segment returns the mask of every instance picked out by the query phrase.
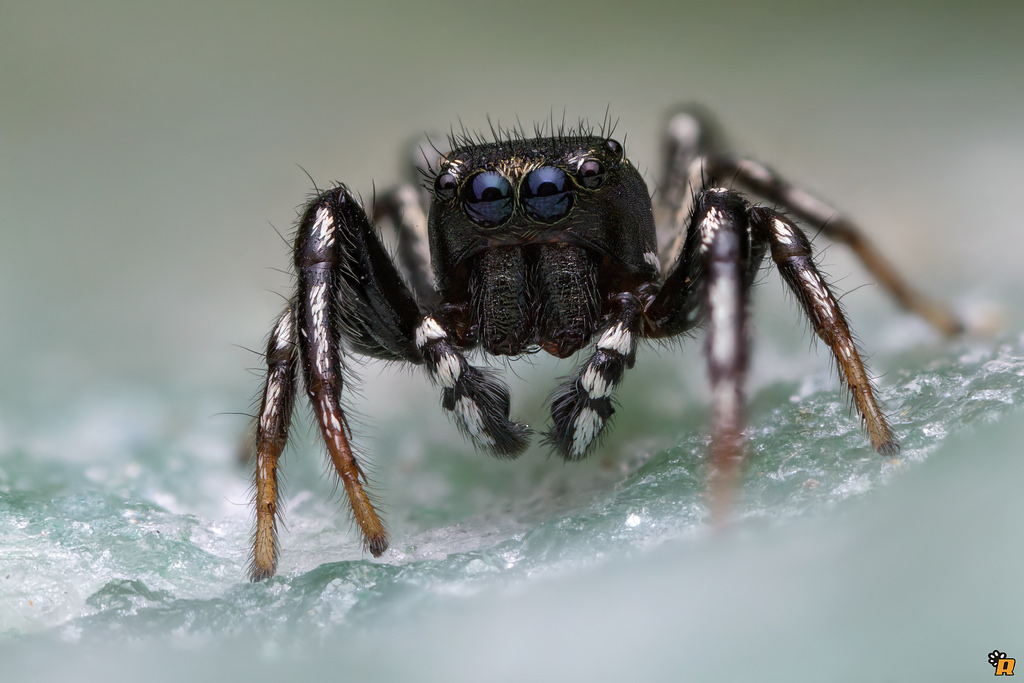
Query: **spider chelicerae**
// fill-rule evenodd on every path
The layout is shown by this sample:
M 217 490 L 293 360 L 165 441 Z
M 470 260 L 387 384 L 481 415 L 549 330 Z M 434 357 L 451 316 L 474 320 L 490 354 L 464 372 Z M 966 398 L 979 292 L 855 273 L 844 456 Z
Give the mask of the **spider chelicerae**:
M 299 374 L 335 470 L 345 490 L 366 549 L 378 557 L 389 547 L 386 529 L 366 492 L 364 471 L 350 445 L 351 433 L 342 404 L 348 353 L 422 365 L 441 392 L 441 406 L 476 448 L 499 458 L 516 458 L 527 448 L 532 430 L 511 418 L 509 390 L 493 370 L 472 365 L 465 354 L 475 348 L 492 355 L 517 356 L 542 350 L 562 359 L 588 349 L 576 372 L 556 387 L 544 439 L 563 459 L 576 462 L 594 450 L 613 412 L 613 392 L 635 360 L 638 342 L 705 331 L 712 403 L 711 452 L 713 502 L 727 500 L 742 452 L 743 390 L 748 360 L 747 310 L 750 289 L 768 252 L 817 334 L 830 349 L 875 450 L 888 456 L 898 449 L 837 298 L 815 264 L 810 242 L 795 219 L 850 247 L 897 301 L 948 335 L 961 330 L 956 316 L 911 289 L 849 219 L 761 164 L 730 154 L 713 119 L 701 107 L 685 106 L 671 113 L 666 127 L 664 168 L 654 203 L 642 177 L 607 131 L 551 126 L 550 132 L 495 131 L 491 139 L 453 134 L 448 152 L 424 152 L 422 187 L 409 183 L 376 197 L 370 216 L 344 184 L 317 192 L 302 212 L 293 246 L 297 288 L 271 332 L 266 353 L 267 374 L 255 427 L 255 530 L 250 575 L 254 582 L 272 576 L 277 566 L 278 464 L 288 436 Z M 397 264 L 382 241 L 374 222 L 392 224 L 397 234 Z M 749 194 L 778 208 L 750 203 Z

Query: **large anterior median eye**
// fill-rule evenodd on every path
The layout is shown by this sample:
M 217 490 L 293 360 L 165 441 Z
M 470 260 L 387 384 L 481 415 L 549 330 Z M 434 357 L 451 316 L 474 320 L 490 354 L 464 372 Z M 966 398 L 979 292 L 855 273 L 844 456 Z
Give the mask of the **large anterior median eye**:
M 466 212 L 472 221 L 482 227 L 489 228 L 499 226 L 510 218 L 514 209 L 514 202 L 511 185 L 505 177 L 494 171 L 483 171 L 469 178 L 463 187 L 462 196 Z
M 575 196 L 571 190 L 569 178 L 562 169 L 551 166 L 542 166 L 528 173 L 523 180 L 520 191 L 520 197 L 526 213 L 534 220 L 544 223 L 553 223 L 564 217 L 572 210 Z

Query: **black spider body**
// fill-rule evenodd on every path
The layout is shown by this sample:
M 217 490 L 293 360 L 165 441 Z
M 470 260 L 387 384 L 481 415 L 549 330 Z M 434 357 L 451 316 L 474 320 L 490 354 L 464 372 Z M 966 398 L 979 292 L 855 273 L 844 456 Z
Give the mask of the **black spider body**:
M 642 178 L 623 156 L 620 144 L 603 138 L 568 136 L 525 140 L 517 138 L 489 144 L 457 148 L 445 156 L 435 178 L 429 221 L 429 237 L 435 283 L 442 300 L 465 312 L 457 327 L 469 332 L 458 340 L 461 347 L 477 345 L 493 355 L 516 355 L 541 348 L 561 358 L 572 355 L 591 339 L 603 310 L 600 292 L 620 291 L 657 277 L 657 242 L 652 210 Z
M 425 170 L 428 181 L 422 191 L 406 185 L 379 197 L 370 216 L 343 184 L 317 193 L 300 217 L 294 249 L 297 291 L 275 326 L 267 347 L 267 377 L 256 425 L 256 527 L 251 575 L 254 581 L 274 574 L 277 558 L 277 466 L 287 438 L 299 373 L 334 467 L 343 484 L 367 549 L 380 556 L 389 544 L 384 527 L 363 487 L 365 476 L 349 444 L 349 428 L 342 406 L 346 353 L 356 353 L 422 365 L 441 390 L 441 406 L 478 449 L 503 458 L 517 458 L 528 445 L 531 429 L 509 417 L 509 391 L 492 370 L 469 364 L 465 353 L 477 347 L 493 356 L 514 356 L 543 350 L 562 359 L 589 348 L 589 354 L 555 391 L 545 440 L 564 460 L 580 460 L 594 449 L 611 416 L 613 392 L 634 362 L 639 340 L 673 337 L 704 328 L 713 404 L 712 446 L 716 499 L 723 508 L 742 449 L 742 405 L 749 344 L 746 327 L 749 290 L 767 254 L 797 297 L 816 334 L 829 346 L 877 451 L 892 454 L 897 448 L 836 297 L 814 263 L 809 240 L 786 213 L 752 204 L 739 189 L 768 200 L 851 247 L 899 301 L 950 334 L 960 327 L 955 318 L 905 285 L 850 222 L 762 165 L 728 154 L 706 113 L 690 106 L 670 116 L 658 206 L 652 205 L 647 185 L 615 139 L 585 131 L 557 132 L 547 136 L 496 135 L 494 140 L 458 139 Z M 373 222 L 392 223 L 398 235 L 397 265 L 383 244 Z
M 438 171 L 429 222 L 429 238 L 437 288 L 443 299 L 455 298 L 469 284 L 475 263 L 472 258 L 499 246 L 516 250 L 516 258 L 526 258 L 529 265 L 546 261 L 560 263 L 555 247 L 585 254 L 607 278 L 637 277 L 653 280 L 658 270 L 650 255 L 657 253 L 656 230 L 646 185 L 638 172 L 622 155 L 621 145 L 603 138 L 570 136 L 563 138 L 516 139 L 472 147 L 459 148 L 449 153 Z M 475 202 L 479 193 L 476 184 L 499 198 Z M 487 184 L 506 185 L 507 197 Z M 438 186 L 451 181 L 456 187 L 438 191 Z

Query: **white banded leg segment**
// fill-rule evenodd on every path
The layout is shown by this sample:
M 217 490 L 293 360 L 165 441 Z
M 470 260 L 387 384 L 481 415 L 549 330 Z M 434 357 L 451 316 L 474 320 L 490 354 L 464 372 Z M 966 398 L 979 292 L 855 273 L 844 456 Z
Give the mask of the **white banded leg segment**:
M 384 267 L 376 273 L 378 279 L 352 277 L 353 264 L 382 262 L 386 254 L 361 206 L 343 185 L 318 194 L 308 206 L 299 222 L 294 252 L 297 281 L 295 324 L 306 393 L 334 470 L 345 490 L 353 516 L 362 533 L 364 548 L 379 557 L 388 547 L 387 532 L 365 488 L 366 477 L 350 442 L 351 434 L 342 404 L 345 381 L 343 339 L 347 336 L 357 346 L 372 345 L 376 351 L 390 355 L 403 346 L 400 324 L 393 322 L 415 320 L 416 304 L 395 273 L 389 278 Z M 351 313 L 363 309 L 385 310 L 392 314 L 372 318 Z M 387 339 L 391 348 L 378 345 L 381 339 Z
M 721 151 L 725 144 L 724 137 L 714 117 L 704 108 L 691 103 L 672 112 L 666 123 L 664 142 L 664 162 L 662 178 L 658 185 L 656 214 L 658 226 L 663 226 L 663 230 L 658 233 L 664 265 L 668 266 L 675 262 L 676 252 L 670 248 L 676 238 L 675 246 L 681 248 L 683 235 L 693 207 L 693 200 L 705 187 L 705 181 L 710 182 L 711 175 L 705 176 L 701 157 Z
M 647 308 L 646 315 L 651 328 L 649 335 L 655 337 L 671 337 L 699 327 L 707 320 L 709 299 L 707 290 L 710 280 L 707 276 L 710 261 L 715 258 L 712 248 L 720 236 L 727 233 L 740 250 L 735 257 L 742 270 L 744 287 L 754 280 L 765 250 L 751 242 L 747 212 L 750 206 L 742 196 L 725 188 L 717 187 L 705 190 L 697 198 L 690 228 L 686 232 L 686 239 L 657 297 Z
M 711 485 L 713 513 L 720 519 L 731 509 L 731 499 L 735 490 L 735 482 L 743 452 L 743 407 L 749 343 L 746 334 L 748 289 L 746 281 L 748 237 L 746 215 L 733 212 L 728 223 L 729 227 L 720 229 L 705 247 L 707 275 L 706 301 L 707 313 L 707 353 L 712 400 L 713 422 L 711 453 L 713 467 Z
M 442 388 L 442 407 L 449 412 L 458 428 L 478 449 L 500 458 L 511 459 L 519 456 L 528 444 L 530 430 L 528 426 L 510 420 L 510 397 L 508 388 L 489 371 L 477 368 L 469 364 L 464 355 L 449 344 L 447 334 L 435 320 L 427 317 L 416 332 L 416 342 L 422 353 L 431 379 Z
M 679 202 L 674 205 L 674 209 L 670 215 L 669 220 L 671 240 L 668 244 L 661 245 L 662 262 L 665 269 L 669 268 L 679 260 L 688 236 L 687 224 L 693 215 L 697 198 L 705 188 L 705 184 L 711 180 L 705 176 L 704 168 L 705 162 L 705 157 L 698 157 L 692 161 L 688 169 L 686 186 Z
M 257 445 L 262 440 L 281 441 L 282 445 L 287 436 L 295 390 L 295 375 L 297 364 L 297 348 L 295 342 L 294 312 L 290 306 L 280 317 L 271 334 L 266 354 L 267 372 L 261 404 L 260 412 L 257 418 Z
M 565 382 L 556 390 L 551 409 L 552 424 L 545 438 L 565 460 L 576 461 L 585 458 L 598 442 L 613 413 L 612 394 L 621 381 L 626 369 L 632 366 L 635 360 L 636 338 L 635 326 L 627 319 L 618 321 L 604 332 L 597 343 L 597 350 L 580 369 L 575 377 Z
M 528 445 L 530 431 L 527 425 L 510 420 L 510 395 L 507 387 L 495 377 L 493 373 L 468 364 L 462 356 L 453 351 L 442 354 L 441 367 L 458 365 L 458 373 L 444 376 L 452 378 L 451 386 L 444 386 L 442 393 L 442 406 L 451 413 L 458 427 L 474 444 L 477 448 L 499 458 L 510 459 L 520 456 Z M 438 372 L 439 377 L 447 370 Z
M 422 302 L 436 300 L 431 266 L 427 225 L 427 217 L 422 204 L 420 191 L 412 185 L 406 184 L 378 197 L 373 207 L 374 221 L 386 216 L 393 226 L 397 235 L 397 256 L 418 299 Z
M 428 316 L 424 318 L 420 325 L 416 329 L 414 335 L 414 340 L 419 352 L 424 353 L 428 345 L 433 342 L 447 339 L 447 334 L 438 322 L 433 318 Z

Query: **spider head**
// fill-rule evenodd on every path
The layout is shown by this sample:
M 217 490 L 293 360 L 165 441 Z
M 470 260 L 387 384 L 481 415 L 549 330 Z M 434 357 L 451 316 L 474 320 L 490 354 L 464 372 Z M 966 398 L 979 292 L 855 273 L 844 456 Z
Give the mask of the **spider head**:
M 431 252 L 437 283 L 444 292 L 449 281 L 463 279 L 455 274 L 468 268 L 471 258 L 492 247 L 537 244 L 568 243 L 584 248 L 600 260 L 606 259 L 628 270 L 649 272 L 657 244 L 649 193 L 640 175 L 625 157 L 622 145 L 613 139 L 596 136 L 570 135 L 529 139 L 515 138 L 477 144 L 463 144 L 442 157 L 429 187 L 433 194 L 429 222 Z

